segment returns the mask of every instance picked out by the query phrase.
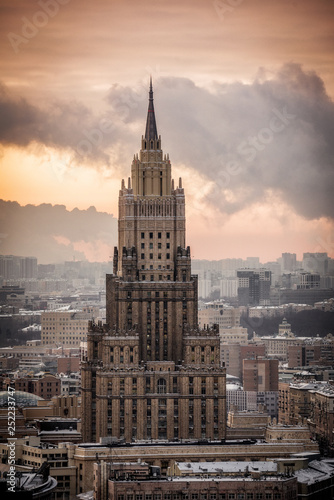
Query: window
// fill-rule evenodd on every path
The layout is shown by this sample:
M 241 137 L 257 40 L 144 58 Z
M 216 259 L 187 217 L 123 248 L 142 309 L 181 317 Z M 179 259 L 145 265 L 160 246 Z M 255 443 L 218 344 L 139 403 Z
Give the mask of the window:
M 144 260 L 145 258 L 145 254 L 143 253 L 141 253 L 141 259 Z
M 142 275 L 142 280 L 145 281 L 145 275 Z
M 166 259 L 170 259 L 170 253 L 167 253 L 166 255 Z
M 162 245 L 159 241 L 158 245 L 158 249 L 161 249 L 162 247 Z
M 161 260 L 161 253 L 158 254 L 158 259 Z
M 153 253 L 150 253 L 150 259 L 153 259 Z
M 141 232 L 141 237 L 142 239 L 145 238 L 145 233 L 143 232 Z
M 141 249 L 144 249 L 145 247 L 145 243 L 141 243 Z
M 150 243 L 149 246 L 150 249 L 153 249 L 153 243 Z
M 150 275 L 150 281 L 154 281 L 154 275 Z
M 157 390 L 158 394 L 166 394 L 167 390 L 166 385 L 166 380 L 162 378 L 159 378 L 157 384 Z
M 153 232 L 150 232 L 149 234 L 149 238 L 152 239 L 153 239 Z
M 170 232 L 167 232 L 166 234 L 166 238 L 169 239 L 170 237 Z
M 170 249 L 170 244 L 168 241 L 166 244 L 166 249 Z

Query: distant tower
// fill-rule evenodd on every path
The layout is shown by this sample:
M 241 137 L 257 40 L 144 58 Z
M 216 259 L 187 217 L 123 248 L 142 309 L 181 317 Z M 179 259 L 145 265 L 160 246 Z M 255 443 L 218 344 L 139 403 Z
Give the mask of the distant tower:
M 151 80 L 145 135 L 141 138 L 141 151 L 132 159 L 131 178 L 122 182 L 119 195 L 118 244 L 114 251 L 114 272 L 106 278 L 107 325 L 90 325 L 88 336 L 88 356 L 82 367 L 82 422 L 84 440 L 93 440 L 105 436 L 123 438 L 129 441 L 137 439 L 214 438 L 225 438 L 225 369 L 221 367 L 218 327 L 200 331 L 197 327 L 197 276 L 191 275 L 190 248 L 185 246 L 185 198 L 181 177 L 176 187 L 171 177 L 171 164 L 168 155 L 163 155 L 160 137 L 157 132 Z

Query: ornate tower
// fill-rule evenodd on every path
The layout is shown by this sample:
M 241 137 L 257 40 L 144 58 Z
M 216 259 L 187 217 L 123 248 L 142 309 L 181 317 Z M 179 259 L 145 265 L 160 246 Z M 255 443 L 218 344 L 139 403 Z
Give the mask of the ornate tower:
M 190 248 L 185 246 L 185 198 L 181 178 L 176 187 L 171 177 L 171 164 L 168 155 L 163 155 L 161 139 L 158 135 L 154 109 L 152 82 L 150 82 L 149 101 L 145 134 L 142 138 L 140 153 L 134 156 L 128 181 L 123 180 L 119 194 L 118 245 L 114 251 L 113 274 L 106 277 L 107 306 L 107 325 L 90 325 L 88 336 L 88 355 L 82 369 L 83 436 L 86 441 L 109 435 L 126 439 L 225 438 L 225 370 L 220 367 L 219 338 L 217 329 L 201 331 L 197 330 L 197 276 L 191 275 Z M 177 416 L 182 414 L 182 424 Z

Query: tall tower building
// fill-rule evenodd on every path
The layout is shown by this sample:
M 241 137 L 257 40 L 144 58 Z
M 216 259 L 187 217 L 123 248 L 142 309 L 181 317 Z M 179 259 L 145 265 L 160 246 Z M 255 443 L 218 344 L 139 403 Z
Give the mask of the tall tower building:
M 140 152 L 133 157 L 131 175 L 126 184 L 123 179 L 119 196 L 118 247 L 114 249 L 113 274 L 106 277 L 107 325 L 89 323 L 87 358 L 82 365 L 82 426 L 84 440 L 89 441 L 108 436 L 122 438 L 128 441 L 139 439 L 181 439 L 190 438 L 223 439 L 225 435 L 225 369 L 220 366 L 219 330 L 217 326 L 204 330 L 198 329 L 197 306 L 197 276 L 191 275 L 190 248 L 185 245 L 185 198 L 181 177 L 177 186 L 172 179 L 169 156 L 163 154 L 156 124 L 151 81 L 145 134 L 142 138 Z

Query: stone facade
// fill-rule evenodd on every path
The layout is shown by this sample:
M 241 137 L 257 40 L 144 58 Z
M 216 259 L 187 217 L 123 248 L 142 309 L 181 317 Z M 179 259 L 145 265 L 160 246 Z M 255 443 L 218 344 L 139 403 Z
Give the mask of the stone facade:
M 318 390 L 310 391 L 310 414 L 308 421 L 312 435 L 319 443 L 321 450 L 330 456 L 334 456 L 334 386 L 326 383 L 326 386 Z
M 114 251 L 114 273 L 106 278 L 106 325 L 90 323 L 87 339 L 87 355 L 82 364 L 82 429 L 84 441 L 97 441 L 102 437 L 112 437 L 129 441 L 143 439 L 225 439 L 226 401 L 225 370 L 220 363 L 219 327 L 198 329 L 197 306 L 197 277 L 191 274 L 190 248 L 185 246 L 185 198 L 181 178 L 176 188 L 171 177 L 171 165 L 168 155 L 163 155 L 160 138 L 157 133 L 153 103 L 153 92 L 151 86 L 146 131 L 142 138 L 140 154 L 134 156 L 127 188 L 123 179 L 119 196 L 118 248 Z
M 78 492 L 91 491 L 94 477 L 93 473 L 94 463 L 101 461 L 123 463 L 144 461 L 153 466 L 160 466 L 162 474 L 166 474 L 168 468 L 176 462 L 191 462 L 200 461 L 205 468 L 205 463 L 223 459 L 227 461 L 261 461 L 288 458 L 298 453 L 319 454 L 319 447 L 315 442 L 303 443 L 283 443 L 279 441 L 267 443 L 261 443 L 251 444 L 240 441 L 227 444 L 211 443 L 171 443 L 167 445 L 163 443 L 134 443 L 115 446 L 94 444 L 90 443 L 74 445 L 74 462 L 78 469 Z

